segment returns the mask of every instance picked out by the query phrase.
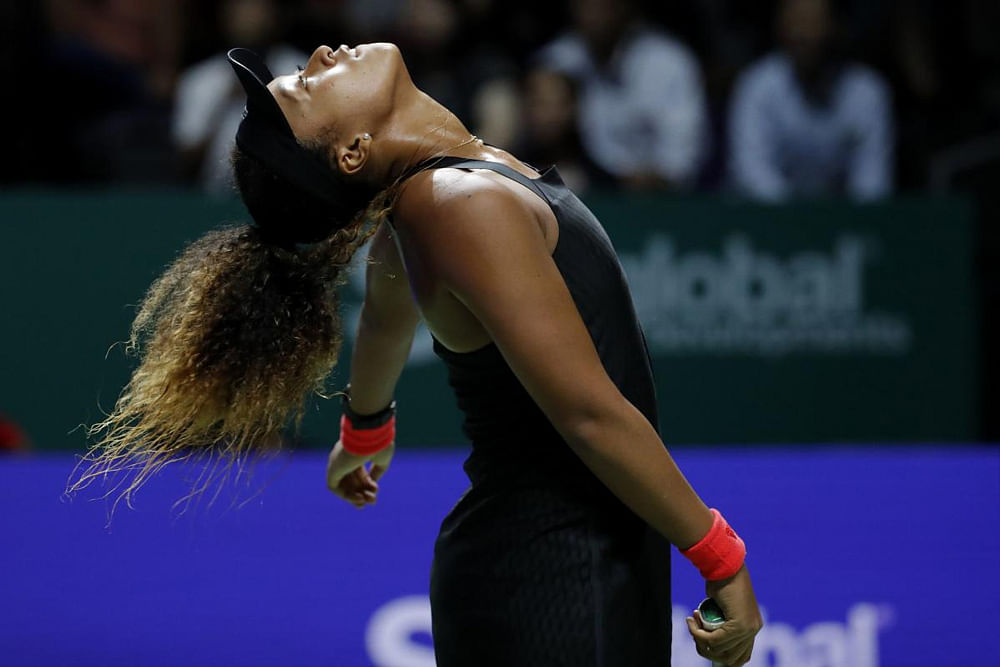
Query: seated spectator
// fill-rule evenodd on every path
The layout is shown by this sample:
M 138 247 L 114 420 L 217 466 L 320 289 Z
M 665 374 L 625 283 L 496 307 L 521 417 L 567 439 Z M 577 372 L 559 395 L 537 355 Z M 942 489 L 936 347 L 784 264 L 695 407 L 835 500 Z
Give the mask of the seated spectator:
M 245 97 L 224 54 L 220 53 L 184 71 L 177 85 L 172 132 L 175 143 L 182 153 L 188 171 L 208 192 L 227 193 L 233 190 L 229 159 L 245 102 Z M 274 74 L 290 72 L 307 61 L 308 56 L 289 46 L 277 42 L 278 10 L 273 0 L 225 0 L 220 7 L 220 22 L 227 46 L 238 46 L 254 50 L 262 56 Z
M 612 188 L 615 182 L 613 177 L 594 162 L 583 148 L 578 126 L 577 88 L 574 82 L 565 75 L 542 68 L 535 68 L 527 73 L 524 79 L 522 98 L 522 128 L 514 152 L 531 164 L 539 168 L 555 165 L 565 183 L 577 194 L 584 194 L 593 188 Z
M 846 195 L 861 201 L 890 195 L 892 189 L 893 131 L 889 89 L 878 74 L 864 66 L 846 61 L 837 51 L 834 37 L 837 28 L 830 0 L 784 0 L 780 3 L 776 24 L 781 48 L 752 65 L 738 80 L 731 103 L 729 166 L 737 190 L 759 200 L 779 201 L 798 196 Z
M 676 39 L 640 23 L 632 0 L 571 0 L 573 29 L 542 49 L 537 58 L 539 65 L 568 74 L 580 84 L 580 127 L 585 148 L 599 165 L 628 187 L 690 186 L 696 178 L 707 148 L 707 125 L 703 86 L 699 67 L 691 51 Z

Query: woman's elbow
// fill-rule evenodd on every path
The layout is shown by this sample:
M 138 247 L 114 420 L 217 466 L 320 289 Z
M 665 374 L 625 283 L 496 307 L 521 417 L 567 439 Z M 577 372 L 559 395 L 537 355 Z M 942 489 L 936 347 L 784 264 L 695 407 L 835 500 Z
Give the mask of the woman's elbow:
M 559 429 L 570 446 L 576 450 L 584 449 L 589 450 L 599 447 L 613 439 L 614 434 L 623 432 L 629 418 L 631 405 L 623 396 L 613 400 L 605 400 L 595 404 L 579 405 L 570 410 L 562 420 Z

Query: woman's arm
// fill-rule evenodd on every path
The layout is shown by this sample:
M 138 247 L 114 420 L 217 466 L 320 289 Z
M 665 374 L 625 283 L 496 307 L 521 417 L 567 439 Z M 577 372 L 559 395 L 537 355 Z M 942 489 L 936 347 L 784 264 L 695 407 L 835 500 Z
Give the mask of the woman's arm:
M 387 223 L 383 223 L 372 239 L 366 271 L 365 297 L 353 350 L 350 371 L 351 395 L 350 402 L 352 410 L 359 414 L 373 414 L 384 408 L 392 399 L 394 388 L 408 357 L 420 315 L 413 301 L 404 267 L 392 236 L 392 230 Z
M 563 279 L 548 252 L 543 234 L 528 205 L 486 176 L 438 170 L 409 189 L 397 212 L 407 254 L 416 252 L 421 266 L 427 267 L 481 322 L 522 384 L 577 455 L 629 507 L 680 548 L 686 548 L 707 534 L 714 518 L 684 478 L 649 422 L 620 392 L 608 376 Z
M 364 415 L 378 413 L 390 403 L 396 383 L 408 358 L 419 315 L 410 293 L 408 280 L 388 223 L 382 223 L 371 244 L 366 272 L 365 298 L 352 355 L 350 405 L 353 412 Z M 327 466 L 327 484 L 331 491 L 360 508 L 375 502 L 378 489 L 378 480 L 388 468 L 394 452 L 394 443 L 372 455 L 360 456 L 347 452 L 339 439 L 330 453 Z

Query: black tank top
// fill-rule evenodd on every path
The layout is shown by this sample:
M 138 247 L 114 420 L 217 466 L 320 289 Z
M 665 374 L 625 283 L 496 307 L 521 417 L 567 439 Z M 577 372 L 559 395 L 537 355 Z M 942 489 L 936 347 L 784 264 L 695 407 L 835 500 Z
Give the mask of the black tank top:
M 539 179 L 531 179 L 504 164 L 448 156 L 420 166 L 419 170 L 434 168 L 487 169 L 522 184 L 546 201 L 555 215 L 559 229 L 557 245 L 552 255 L 593 341 L 604 368 L 620 391 L 658 431 L 655 388 L 648 348 L 634 308 L 625 275 L 610 240 L 597 218 L 563 183 L 554 167 L 544 171 Z M 520 383 L 493 342 L 466 354 L 451 351 L 434 338 L 433 351 L 445 362 L 459 408 L 464 415 L 463 432 L 472 443 L 472 452 L 464 467 L 472 483 L 508 482 L 525 469 L 596 481 Z

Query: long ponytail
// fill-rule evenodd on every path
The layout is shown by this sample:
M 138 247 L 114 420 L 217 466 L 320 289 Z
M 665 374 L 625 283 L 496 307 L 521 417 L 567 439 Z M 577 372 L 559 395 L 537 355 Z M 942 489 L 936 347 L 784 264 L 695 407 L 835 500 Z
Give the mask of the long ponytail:
M 284 426 L 300 422 L 308 394 L 323 391 L 324 382 L 337 361 L 343 339 L 337 288 L 346 281 L 345 273 L 353 256 L 377 228 L 367 211 L 357 210 L 348 224 L 326 238 L 307 247 L 291 249 L 272 244 L 256 227 L 244 225 L 213 230 L 188 246 L 147 291 L 132 326 L 127 348 L 140 362 L 107 418 L 89 429 L 96 441 L 69 483 L 71 493 L 109 476 L 116 480 L 110 491 L 129 502 L 134 491 L 169 462 L 213 456 L 227 464 L 244 462 L 255 453 L 277 450 Z M 257 215 L 325 216 L 329 212 L 265 170 L 261 164 L 238 152 L 234 156 L 238 184 L 248 206 Z M 385 214 L 387 193 L 366 200 L 371 210 Z

